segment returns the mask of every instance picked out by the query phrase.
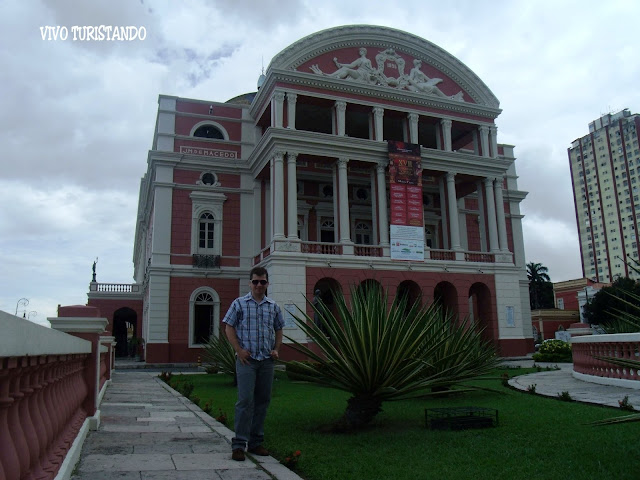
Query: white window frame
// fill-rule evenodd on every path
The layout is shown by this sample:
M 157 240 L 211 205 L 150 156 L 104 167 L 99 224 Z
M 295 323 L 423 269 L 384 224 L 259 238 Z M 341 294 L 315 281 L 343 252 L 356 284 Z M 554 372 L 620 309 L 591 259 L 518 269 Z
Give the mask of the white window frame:
M 189 303 L 189 331 L 188 344 L 189 348 L 201 348 L 204 344 L 198 344 L 193 341 L 195 316 L 196 299 L 200 294 L 205 293 L 209 294 L 213 300 L 213 317 L 212 315 L 213 330 L 211 333 L 212 336 L 219 336 L 220 310 L 220 298 L 216 291 L 209 287 L 200 287 L 192 292 Z
M 199 192 L 195 191 L 190 194 L 192 202 L 191 254 L 221 255 L 222 251 L 223 206 L 227 198 L 224 194 L 213 192 Z M 199 243 L 199 236 L 200 218 L 203 213 L 209 213 L 213 215 L 214 231 L 214 244 L 213 248 L 200 248 Z

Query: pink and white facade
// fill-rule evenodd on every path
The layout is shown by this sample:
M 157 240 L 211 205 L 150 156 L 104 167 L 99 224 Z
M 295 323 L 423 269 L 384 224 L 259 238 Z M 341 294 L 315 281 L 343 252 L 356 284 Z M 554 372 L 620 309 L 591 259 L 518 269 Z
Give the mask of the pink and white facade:
M 203 340 L 219 331 L 220 322 L 232 300 L 247 291 L 248 271 L 257 264 L 267 267 L 270 277 L 269 295 L 288 311 L 309 310 L 306 301 L 317 289 L 328 303 L 334 288 L 347 293 L 353 285 L 379 286 L 392 298 L 400 294 L 421 302 L 439 301 L 461 316 L 471 315 L 506 357 L 534 351 L 519 203 L 527 194 L 518 190 L 513 146 L 498 144 L 495 120 L 500 113 L 499 102 L 483 82 L 457 59 L 424 39 L 391 28 L 367 26 L 345 26 L 322 31 L 299 40 L 273 58 L 255 93 L 240 96 L 224 103 L 160 95 L 153 145 L 141 184 L 134 251 L 135 284 L 121 288 L 93 282 L 88 303 L 116 313 L 119 301 L 130 301 L 128 317 L 144 340 L 144 356 L 148 363 L 196 361 Z M 388 140 L 419 144 L 424 241 L 407 260 L 392 254 Z M 284 335 L 305 341 L 289 314 Z

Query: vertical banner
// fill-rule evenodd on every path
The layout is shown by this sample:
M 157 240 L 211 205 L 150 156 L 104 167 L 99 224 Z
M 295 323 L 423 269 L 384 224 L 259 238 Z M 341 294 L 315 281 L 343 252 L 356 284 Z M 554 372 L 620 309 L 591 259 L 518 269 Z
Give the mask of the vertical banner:
M 391 259 L 401 260 L 424 261 L 424 234 L 422 188 L 422 169 L 419 145 L 396 141 L 388 141 L 390 186 L 390 208 L 391 212 L 390 225 Z

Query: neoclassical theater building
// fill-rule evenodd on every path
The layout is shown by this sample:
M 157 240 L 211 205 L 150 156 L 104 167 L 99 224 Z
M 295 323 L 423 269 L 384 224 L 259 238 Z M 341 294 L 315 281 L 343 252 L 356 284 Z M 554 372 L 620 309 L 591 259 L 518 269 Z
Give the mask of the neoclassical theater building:
M 126 328 L 144 340 L 143 357 L 148 363 L 196 362 L 206 338 L 220 333 L 220 322 L 233 299 L 248 292 L 249 269 L 258 264 L 269 269 L 269 294 L 285 311 L 285 336 L 306 341 L 292 319 L 298 308 L 311 313 L 308 303 L 317 292 L 330 305 L 334 289 L 347 293 L 353 288 L 378 288 L 390 296 L 407 295 L 411 301 L 440 303 L 461 317 L 470 316 L 504 356 L 522 355 L 533 350 L 520 203 L 527 194 L 518 189 L 513 146 L 498 144 L 495 120 L 501 112 L 498 99 L 469 68 L 441 48 L 420 37 L 386 27 L 355 25 L 328 29 L 301 39 L 275 56 L 258 82 L 258 90 L 223 102 L 160 95 L 153 145 L 148 155 L 148 169 L 141 181 L 134 250 L 134 284 L 127 285 L 91 282 L 88 305 L 98 307 L 119 343 L 126 343 Z

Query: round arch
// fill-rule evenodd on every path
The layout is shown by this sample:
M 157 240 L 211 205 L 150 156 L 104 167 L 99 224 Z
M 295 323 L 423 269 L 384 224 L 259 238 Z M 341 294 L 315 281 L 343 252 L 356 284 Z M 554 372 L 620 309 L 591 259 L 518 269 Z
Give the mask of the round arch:
M 189 347 L 200 347 L 205 343 L 209 336 L 219 336 L 220 310 L 220 298 L 217 292 L 213 288 L 204 286 L 196 289 L 192 292 L 189 301 Z
M 116 342 L 115 353 L 116 357 L 122 357 L 133 356 L 136 352 L 130 346 L 129 338 L 138 337 L 137 314 L 134 310 L 128 307 L 123 307 L 116 310 L 113 315 L 113 327 L 112 334 Z
M 446 313 L 458 316 L 459 311 L 457 287 L 448 282 L 444 281 L 437 284 L 434 290 L 434 302 L 441 306 Z
M 415 281 L 409 280 L 404 280 L 398 285 L 396 293 L 396 298 L 400 299 L 399 298 L 403 296 L 407 296 L 407 300 L 406 311 L 410 310 L 413 305 L 417 302 L 420 307 L 422 304 L 422 291 L 419 285 Z
M 469 301 L 469 309 L 470 319 L 479 327 L 483 329 L 482 334 L 483 339 L 494 342 L 498 340 L 496 333 L 497 333 L 492 306 L 492 297 L 491 292 L 488 286 L 480 282 L 475 282 L 469 289 L 468 295 Z
M 196 131 L 201 127 L 210 125 L 216 128 L 223 136 L 223 140 L 228 141 L 229 137 L 228 133 L 224 127 L 220 123 L 210 120 L 206 120 L 197 123 L 192 127 L 190 132 L 190 136 L 193 137 Z M 205 138 L 207 137 L 202 137 Z

